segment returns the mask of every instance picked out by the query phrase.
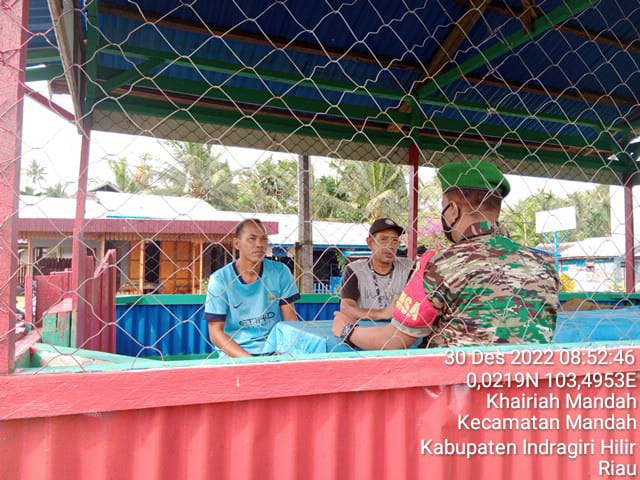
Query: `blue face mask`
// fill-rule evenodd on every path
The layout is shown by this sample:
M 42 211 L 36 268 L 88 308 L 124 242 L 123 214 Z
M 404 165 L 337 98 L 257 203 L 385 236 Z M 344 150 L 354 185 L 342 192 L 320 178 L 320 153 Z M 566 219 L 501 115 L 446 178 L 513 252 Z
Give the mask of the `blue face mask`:
M 452 204 L 450 203 L 442 210 L 441 215 L 441 223 L 444 235 L 451 243 L 455 243 L 452 236 L 452 232 L 453 224 L 449 225 L 445 218 L 445 212 L 450 208 Z

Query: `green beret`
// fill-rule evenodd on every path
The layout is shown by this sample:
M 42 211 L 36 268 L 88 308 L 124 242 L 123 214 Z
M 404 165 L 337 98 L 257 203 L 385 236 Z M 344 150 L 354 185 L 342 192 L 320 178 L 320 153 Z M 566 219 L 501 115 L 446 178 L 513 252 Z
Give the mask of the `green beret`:
M 480 160 L 475 160 L 467 162 L 457 162 L 446 164 L 439 169 L 437 174 L 442 186 L 443 193 L 454 187 L 461 188 L 492 190 L 497 194 L 503 198 L 509 194 L 510 190 L 509 182 L 499 169 L 491 163 Z

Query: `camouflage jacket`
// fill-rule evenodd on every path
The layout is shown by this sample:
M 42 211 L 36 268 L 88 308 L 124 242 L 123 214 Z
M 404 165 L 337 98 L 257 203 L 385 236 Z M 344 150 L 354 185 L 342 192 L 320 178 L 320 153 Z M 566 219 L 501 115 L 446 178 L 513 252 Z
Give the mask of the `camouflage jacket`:
M 560 282 L 554 267 L 540 254 L 511 240 L 499 223 L 482 222 L 470 226 L 465 232 L 464 239 L 437 252 L 429 261 L 424 271 L 424 289 L 427 297 L 440 314 L 431 327 L 413 328 L 394 320 L 395 327 L 415 337 L 425 337 L 426 345 L 430 347 L 517 343 L 546 343 L 551 341 L 555 328 Z

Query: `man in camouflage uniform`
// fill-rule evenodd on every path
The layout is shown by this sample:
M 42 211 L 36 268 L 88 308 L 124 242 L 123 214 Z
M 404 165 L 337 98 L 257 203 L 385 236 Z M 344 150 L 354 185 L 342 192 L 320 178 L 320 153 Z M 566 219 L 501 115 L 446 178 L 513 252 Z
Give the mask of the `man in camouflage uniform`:
M 498 221 L 502 199 L 511 191 L 508 181 L 493 164 L 482 161 L 450 163 L 439 170 L 438 177 L 443 187 L 442 218 L 443 232 L 453 244 L 437 252 L 429 251 L 421 257 L 419 267 L 405 288 L 396 304 L 393 321 L 389 325 L 361 328 L 339 312 L 334 319 L 334 334 L 364 349 L 391 349 L 406 348 L 423 336 L 425 345 L 430 347 L 490 344 L 546 343 L 551 341 L 555 327 L 560 282 L 553 266 L 541 255 L 512 241 Z

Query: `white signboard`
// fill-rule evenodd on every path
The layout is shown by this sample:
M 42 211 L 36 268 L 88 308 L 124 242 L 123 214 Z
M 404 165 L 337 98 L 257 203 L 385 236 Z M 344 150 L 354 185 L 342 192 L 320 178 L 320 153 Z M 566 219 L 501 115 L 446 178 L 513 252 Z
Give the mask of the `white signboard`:
M 536 212 L 536 233 L 549 233 L 559 231 L 564 231 L 576 229 L 576 222 L 575 207 L 567 207 L 563 208 L 545 211 Z

